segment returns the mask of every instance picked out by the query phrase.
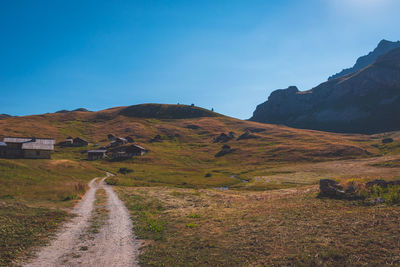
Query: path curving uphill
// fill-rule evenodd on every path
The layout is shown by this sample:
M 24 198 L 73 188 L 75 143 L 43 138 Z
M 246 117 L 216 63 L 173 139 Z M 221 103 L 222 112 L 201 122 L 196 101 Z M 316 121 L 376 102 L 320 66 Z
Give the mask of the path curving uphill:
M 47 246 L 42 248 L 34 259 L 23 266 L 41 267 L 46 266 L 138 266 L 138 259 L 140 244 L 132 232 L 132 223 L 127 209 L 111 187 L 104 183 L 105 177 L 98 182 L 96 177 L 89 184 L 90 188 L 79 205 L 74 208 L 73 212 L 76 216 L 72 220 L 65 224 L 54 240 Z M 104 189 L 107 197 L 107 201 L 105 207 L 108 215 L 103 225 L 99 227 L 98 233 L 91 235 L 87 234 L 90 226 L 95 207 L 96 193 L 97 189 Z M 107 176 L 112 175 L 107 172 Z

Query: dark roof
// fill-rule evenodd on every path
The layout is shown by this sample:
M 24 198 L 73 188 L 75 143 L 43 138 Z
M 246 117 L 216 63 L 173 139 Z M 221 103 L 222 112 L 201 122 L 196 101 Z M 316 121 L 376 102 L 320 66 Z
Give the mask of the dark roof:
M 112 148 L 109 149 L 110 152 L 114 152 L 125 151 L 131 151 L 132 149 L 137 150 L 146 151 L 148 150 L 139 145 L 133 144 L 129 144 L 125 145 Z
M 142 150 L 148 150 L 143 147 L 138 145 L 137 145 L 132 145 Z
M 82 141 L 87 142 L 87 141 L 79 137 L 77 137 L 73 139 L 74 143 L 76 141 Z
M 108 151 L 106 150 L 89 150 L 88 153 L 105 153 Z

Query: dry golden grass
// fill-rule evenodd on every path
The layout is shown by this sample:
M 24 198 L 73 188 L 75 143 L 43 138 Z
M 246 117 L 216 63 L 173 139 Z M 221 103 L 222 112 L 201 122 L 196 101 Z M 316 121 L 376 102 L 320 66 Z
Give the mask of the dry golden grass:
M 358 179 L 365 181 L 377 178 L 394 179 L 399 177 L 398 163 L 400 151 L 400 134 L 395 132 L 382 135 L 337 134 L 243 121 L 223 116 L 181 119 L 133 118 L 119 115 L 122 107 L 96 112 L 74 112 L 10 118 L 0 120 L 0 136 L 23 136 L 52 137 L 60 141 L 69 136 L 79 136 L 91 142 L 89 148 L 56 148 L 52 160 L 0 160 L 0 200 L 9 205 L 23 203 L 30 205 L 35 219 L 37 207 L 71 207 L 84 192 L 86 182 L 106 170 L 115 173 L 121 168 L 133 169 L 131 173 L 115 176 L 113 181 L 135 220 L 135 233 L 147 240 L 141 260 L 143 265 L 190 266 L 208 265 L 287 266 L 335 266 L 400 264 L 398 257 L 399 247 L 397 222 L 400 218 L 399 207 L 368 207 L 351 202 L 315 199 L 316 184 L 321 177 L 341 180 Z M 124 137 L 129 135 L 151 151 L 144 156 L 120 162 L 100 161 L 86 162 L 86 151 L 95 143 L 100 146 L 108 144 L 106 137 L 110 133 Z M 224 144 L 212 142 L 218 134 L 233 132 L 237 138 L 249 128 L 256 128 L 255 139 L 227 141 L 236 152 L 218 158 L 214 156 Z M 31 226 L 18 228 L 28 234 L 30 242 L 23 248 L 36 244 L 33 240 L 37 235 L 29 236 Z M 62 213 L 46 223 L 52 225 L 64 218 Z M 394 143 L 382 145 L 381 139 L 392 136 Z M 37 232 L 51 233 L 55 227 L 39 228 Z M 156 135 L 162 135 L 163 142 L 149 142 Z M 229 187 L 233 190 L 212 190 L 216 187 Z M 10 218 L 16 219 L 18 214 L 10 213 Z M 53 214 L 47 208 L 45 214 Z M 17 251 L 9 259 L 17 257 Z
M 120 196 L 126 201 L 134 219 L 139 222 L 137 231 L 142 238 L 147 238 L 141 259 L 142 266 L 355 266 L 400 265 L 400 246 L 398 221 L 400 217 L 400 210 L 399 206 L 389 207 L 382 206 L 376 207 L 359 205 L 355 202 L 316 199 L 316 187 L 258 192 L 247 192 L 166 188 L 155 187 L 141 188 L 119 188 Z M 156 231 L 149 227 L 149 223 L 162 226 Z

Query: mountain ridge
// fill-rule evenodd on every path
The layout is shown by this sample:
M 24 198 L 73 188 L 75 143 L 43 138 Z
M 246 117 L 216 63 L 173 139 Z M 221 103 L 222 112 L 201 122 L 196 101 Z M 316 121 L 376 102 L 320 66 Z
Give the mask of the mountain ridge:
M 355 64 L 350 68 L 344 69 L 340 72 L 333 75 L 328 78 L 328 80 L 331 80 L 337 78 L 342 77 L 349 74 L 354 73 L 373 63 L 379 56 L 383 55 L 393 49 L 400 47 L 400 41 L 393 42 L 384 39 L 379 42 L 379 43 L 375 49 L 367 54 L 367 55 L 362 56 L 357 59 Z
M 297 87 L 291 87 L 272 92 L 267 101 L 257 106 L 250 120 L 259 122 L 279 124 L 283 124 L 291 127 L 327 131 L 349 133 L 373 133 L 400 130 L 400 117 L 395 115 L 400 113 L 400 48 L 396 48 L 378 57 L 376 61 L 359 71 L 351 74 L 327 81 L 308 91 L 299 91 Z

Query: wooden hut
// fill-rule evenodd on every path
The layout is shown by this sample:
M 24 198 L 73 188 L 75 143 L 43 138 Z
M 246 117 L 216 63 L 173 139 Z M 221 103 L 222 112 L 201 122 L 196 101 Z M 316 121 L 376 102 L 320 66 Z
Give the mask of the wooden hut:
M 88 153 L 88 160 L 97 160 L 102 159 L 106 157 L 107 150 L 89 150 Z
M 6 158 L 19 158 L 42 159 L 51 159 L 51 153 L 54 149 L 55 140 L 46 138 L 37 138 L 15 137 L 7 137 L 2 141 L 0 156 Z
M 148 152 L 148 150 L 141 146 L 135 144 L 133 145 L 126 145 L 113 148 L 109 149 L 110 154 L 111 152 L 111 156 L 113 159 L 124 158 L 130 158 L 134 156 L 141 156 Z

